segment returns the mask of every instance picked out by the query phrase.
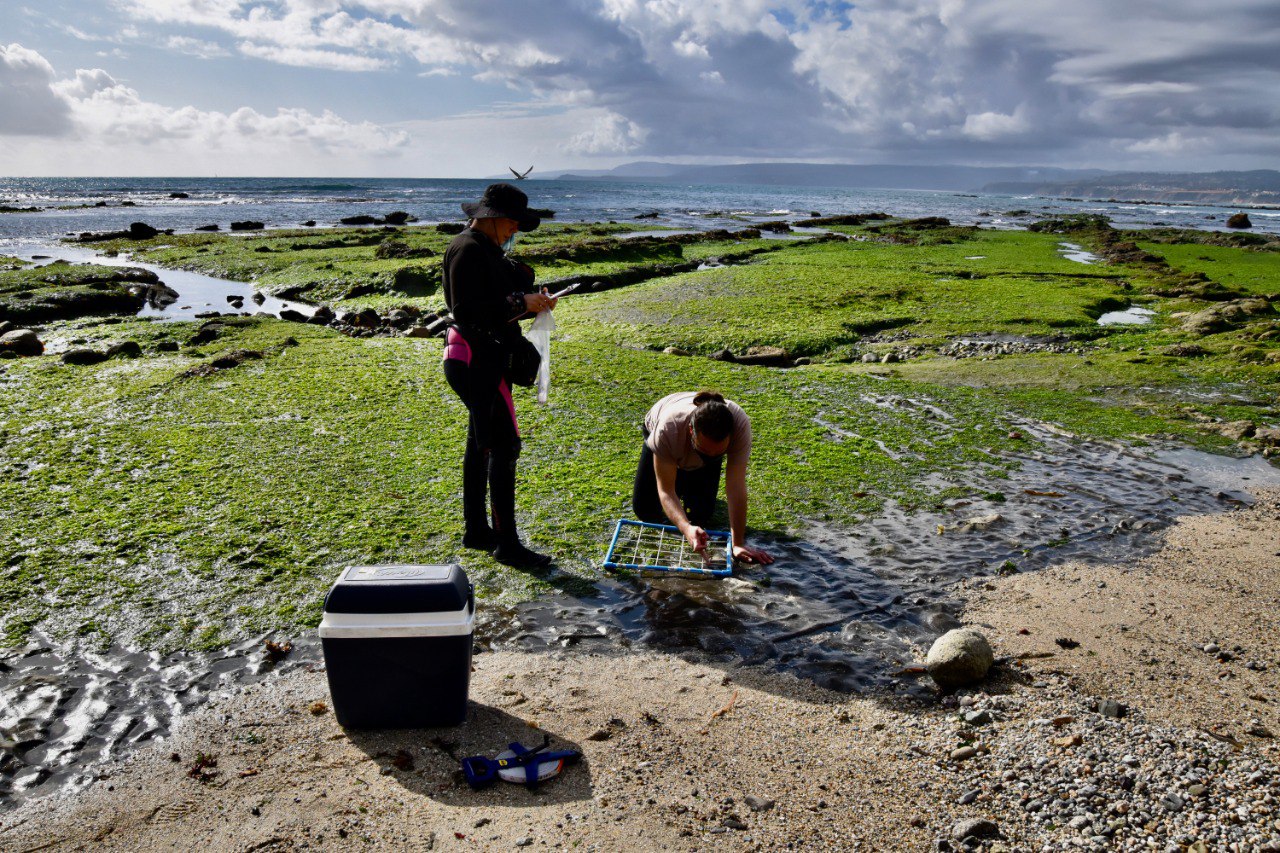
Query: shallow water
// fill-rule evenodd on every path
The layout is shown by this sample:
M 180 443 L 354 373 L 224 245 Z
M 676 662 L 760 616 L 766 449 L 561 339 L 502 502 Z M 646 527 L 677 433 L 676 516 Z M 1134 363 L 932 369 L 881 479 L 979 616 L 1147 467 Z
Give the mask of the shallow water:
M 762 664 L 841 691 L 886 690 L 925 697 L 933 692 L 928 680 L 902 671 L 920 660 L 933 638 L 958 623 L 957 582 L 995 575 L 1008 560 L 1021 572 L 1072 560 L 1106 562 L 1134 559 L 1159 545 L 1159 532 L 1180 515 L 1220 511 L 1251 501 L 1244 488 L 1280 486 L 1280 470 L 1259 458 L 1235 459 L 1177 447 L 1141 449 L 1115 442 L 1081 441 L 1044 426 L 1025 424 L 1018 427 L 1042 446 L 1017 457 L 1022 469 L 988 484 L 987 496 L 949 501 L 942 509 L 913 511 L 890 502 L 879 514 L 847 530 L 813 522 L 793 541 L 760 542 L 779 558 L 768 570 L 744 566 L 733 579 L 709 580 L 665 576 L 612 577 L 590 598 L 550 597 L 505 610 L 481 607 L 476 636 L 480 646 L 507 645 L 533 650 L 570 646 L 644 646 L 676 652 L 702 650 L 727 664 Z M 91 784 L 99 766 L 167 733 L 177 717 L 241 686 L 320 661 L 319 643 L 312 635 L 293 639 L 295 650 L 282 664 L 269 664 L 262 651 L 263 638 L 248 639 L 218 653 L 176 653 L 164 656 L 144 650 L 113 648 L 97 653 L 72 651 L 34 633 L 25 645 L 0 656 L 0 811 L 30 797 Z M 927 487 L 945 488 L 950 483 L 938 476 Z
M 1059 242 L 1059 250 L 1065 259 L 1084 264 L 1093 264 L 1100 263 L 1102 259 L 1097 255 L 1086 250 L 1081 246 L 1077 244 L 1068 242 Z
M 1103 326 L 1114 325 L 1148 325 L 1157 313 L 1152 310 L 1136 306 L 1131 306 L 1126 309 L 1104 313 L 1098 319 L 1098 324 Z
M 178 299 L 170 303 L 147 303 L 138 312 L 138 317 L 151 317 L 158 320 L 189 320 L 200 314 L 215 311 L 225 314 L 251 314 L 263 312 L 277 317 L 282 309 L 288 308 L 309 316 L 315 311 L 315 307 L 302 303 L 285 301 L 265 294 L 261 304 L 255 303 L 252 298 L 257 289 L 253 284 L 212 277 L 188 271 L 170 269 L 132 260 L 126 254 L 112 257 L 79 246 L 23 240 L 5 246 L 4 253 L 44 266 L 59 259 L 75 263 L 90 263 L 103 266 L 124 266 L 142 268 L 156 273 L 162 282 L 179 294 Z M 242 304 L 241 308 L 234 307 L 227 297 L 238 297 Z
M 1132 558 L 1155 549 L 1159 532 L 1181 514 L 1221 511 L 1252 500 L 1243 490 L 1251 486 L 1280 487 L 1280 470 L 1260 458 L 1234 459 L 1187 449 L 1140 450 L 1109 442 L 1083 442 L 1028 425 L 1024 429 L 1046 443 L 1046 449 L 1021 457 L 1021 470 L 989 486 L 1005 498 L 954 500 L 944 510 L 910 512 L 892 503 L 879 515 L 845 532 L 815 522 L 795 541 L 769 544 L 778 561 L 766 570 L 748 567 L 729 582 L 662 576 L 615 580 L 603 584 L 597 599 L 549 598 L 493 619 L 487 629 L 495 640 L 533 649 L 607 637 L 673 650 L 697 648 L 733 661 L 772 666 L 837 690 L 886 689 L 924 695 L 933 692 L 928 680 L 898 676 L 899 671 L 918 662 L 935 636 L 953 626 L 960 607 L 952 591 L 959 580 L 996 575 L 1008 561 L 1021 572 L 1071 560 L 1105 562 Z

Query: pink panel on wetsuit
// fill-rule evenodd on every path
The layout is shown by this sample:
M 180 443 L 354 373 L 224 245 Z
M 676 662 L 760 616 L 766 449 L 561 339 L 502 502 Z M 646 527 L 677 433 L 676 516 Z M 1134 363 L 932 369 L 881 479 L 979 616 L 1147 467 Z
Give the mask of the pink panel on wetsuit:
M 447 332 L 446 343 L 443 355 L 444 360 L 457 360 L 470 366 L 472 354 L 469 344 L 461 334 L 454 328 L 450 327 Z M 509 413 L 517 435 L 520 433 L 513 400 L 508 382 L 503 378 L 499 385 L 499 389 Z
M 458 360 L 470 366 L 472 352 L 469 344 L 461 334 L 451 326 L 447 331 L 446 344 L 443 355 L 444 360 Z

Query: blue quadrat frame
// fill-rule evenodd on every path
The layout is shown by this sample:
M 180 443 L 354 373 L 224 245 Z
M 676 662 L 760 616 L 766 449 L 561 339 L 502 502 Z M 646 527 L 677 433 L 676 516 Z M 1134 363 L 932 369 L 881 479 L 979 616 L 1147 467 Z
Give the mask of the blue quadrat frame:
M 707 531 L 709 540 L 708 552 L 719 552 L 723 545 L 723 567 L 716 567 L 717 559 L 713 558 L 710 565 L 704 564 L 701 556 L 690 548 L 684 535 L 674 526 L 624 519 L 619 519 L 603 564 L 605 568 L 669 573 L 708 577 L 727 577 L 732 575 L 734 565 L 732 534 L 727 531 Z

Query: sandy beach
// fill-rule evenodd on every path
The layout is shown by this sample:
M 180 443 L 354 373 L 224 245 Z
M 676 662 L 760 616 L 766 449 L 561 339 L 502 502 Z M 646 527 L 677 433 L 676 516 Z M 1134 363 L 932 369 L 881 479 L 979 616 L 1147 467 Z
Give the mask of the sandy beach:
M 475 659 L 470 720 L 458 728 L 394 732 L 345 732 L 334 722 L 323 672 L 300 672 L 248 688 L 187 718 L 169 739 L 104 769 L 95 785 L 77 795 L 34 801 L 0 818 L 0 848 L 7 850 L 207 850 L 384 849 L 965 849 L 1034 849 L 1280 849 L 1274 733 L 1280 729 L 1280 664 L 1272 648 L 1280 589 L 1280 492 L 1270 491 L 1249 507 L 1223 515 L 1188 517 L 1172 528 L 1158 553 L 1124 566 L 1065 566 L 966 586 L 967 623 L 985 630 L 1002 658 L 984 687 L 923 704 L 881 695 L 845 696 L 797 680 L 717 662 L 637 651 L 479 654 Z M 538 744 L 544 732 L 557 747 L 581 750 L 585 758 L 533 793 L 510 783 L 475 793 L 461 780 L 457 757 L 500 751 L 509 740 Z

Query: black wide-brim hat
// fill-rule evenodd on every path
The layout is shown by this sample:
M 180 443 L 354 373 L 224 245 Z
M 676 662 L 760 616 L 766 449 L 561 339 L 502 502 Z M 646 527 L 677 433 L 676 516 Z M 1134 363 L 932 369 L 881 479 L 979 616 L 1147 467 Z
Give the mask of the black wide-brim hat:
M 529 210 L 527 194 L 507 183 L 496 183 L 488 186 L 479 202 L 461 204 L 461 209 L 470 219 L 495 218 L 507 218 L 517 221 L 519 231 L 526 232 L 536 229 L 540 223 L 540 218 Z

